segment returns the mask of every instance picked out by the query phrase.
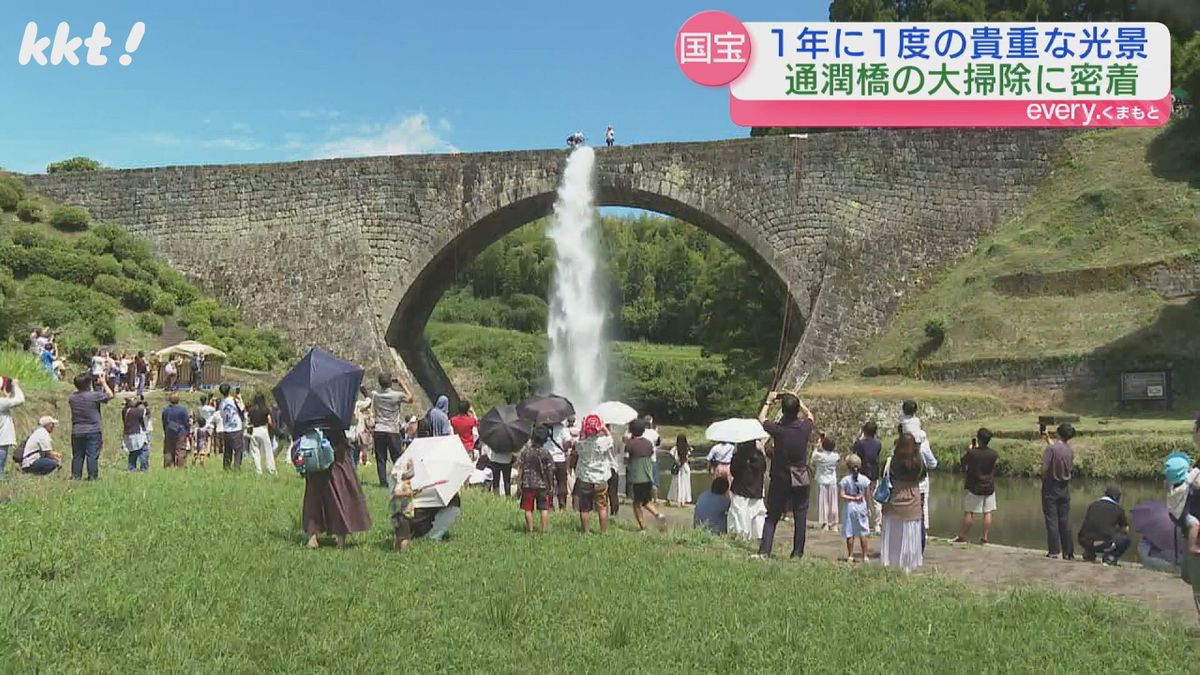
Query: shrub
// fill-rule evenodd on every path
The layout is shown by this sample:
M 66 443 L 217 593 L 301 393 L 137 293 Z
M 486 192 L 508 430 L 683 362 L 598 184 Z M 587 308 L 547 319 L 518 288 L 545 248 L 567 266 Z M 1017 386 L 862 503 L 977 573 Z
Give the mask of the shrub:
M 91 326 L 82 321 L 74 321 L 60 328 L 57 344 L 60 354 L 72 361 L 80 363 L 87 363 L 91 356 L 91 350 L 97 346 L 98 340 L 93 336 Z
M 98 256 L 103 254 L 107 251 L 108 245 L 107 241 L 97 236 L 92 232 L 88 232 L 73 240 L 74 246 L 78 251 L 89 254 Z
M 176 307 L 176 300 L 174 295 L 164 292 L 156 295 L 151 308 L 154 313 L 165 316 L 173 313 Z
M 260 350 L 256 348 L 243 345 L 237 345 L 233 349 L 229 356 L 229 364 L 235 367 L 256 370 L 268 370 L 270 366 L 270 362 L 267 356 Z
M 92 228 L 92 232 L 103 239 L 110 244 L 123 237 L 127 234 L 123 227 L 115 223 L 107 222 L 98 222 Z
M 43 228 L 22 224 L 18 224 L 13 227 L 10 233 L 10 238 L 14 243 L 27 248 L 48 248 L 57 246 L 57 244 Z
M 16 213 L 18 218 L 24 222 L 31 223 L 40 221 L 42 217 L 42 211 L 41 207 L 38 203 L 31 200 L 22 200 L 18 203 Z
M 121 263 L 121 267 L 123 275 L 128 278 L 133 279 L 149 284 L 155 283 L 155 275 L 150 271 L 133 259 L 124 259 Z
M 110 254 L 103 255 L 94 257 L 97 273 L 109 274 L 115 276 L 121 275 L 123 271 L 121 264 Z
M 135 325 L 140 329 L 148 333 L 158 335 L 162 334 L 164 327 L 164 321 L 162 317 L 152 313 L 143 313 L 138 315 L 135 321 Z
M 544 332 L 547 322 L 548 307 L 544 299 L 536 296 L 527 294 L 515 294 L 506 298 L 505 307 L 501 315 L 501 323 L 503 327 L 526 332 Z
M 29 252 L 35 254 L 27 257 L 41 262 L 35 263 L 41 265 L 40 272 L 57 279 L 87 286 L 92 282 L 99 272 L 99 262 L 100 258 L 67 250 L 43 249 Z
M 12 211 L 16 210 L 20 201 L 20 194 L 10 185 L 0 182 L 0 210 L 8 211 Z
M 113 344 L 116 340 L 116 327 L 115 320 L 111 315 L 107 316 L 93 315 L 89 323 L 92 335 L 97 343 L 104 344 Z
M 17 288 L 13 275 L 12 270 L 6 266 L 0 266 L 0 298 L 9 298 L 15 296 Z
M 112 250 L 115 256 L 120 260 L 125 261 L 130 260 L 141 263 L 151 260 L 151 255 L 149 247 L 145 242 L 126 232 L 122 231 L 120 236 L 113 240 L 111 244 Z
M 21 181 L 10 175 L 0 175 L 0 185 L 9 187 L 16 192 L 19 198 L 25 198 L 25 191 L 23 183 Z
M 49 220 L 50 224 L 61 230 L 68 231 L 82 231 L 88 228 L 90 221 L 90 217 L 85 209 L 77 207 L 65 206 L 61 206 L 56 208 L 51 212 Z
M 944 342 L 947 327 L 946 320 L 942 317 L 933 317 L 926 322 L 924 329 L 924 334 L 929 342 L 940 346 Z
M 126 280 L 124 291 L 121 297 L 122 303 L 131 310 L 140 312 L 145 311 L 151 308 L 155 299 L 155 294 L 154 290 L 150 285 L 134 280 Z
M 211 316 L 213 311 L 219 308 L 215 301 L 207 298 L 199 298 L 181 307 L 177 319 L 180 324 L 191 331 L 194 324 L 203 324 L 209 328 L 212 328 Z M 199 330 L 199 325 L 195 328 Z
M 182 307 L 199 300 L 202 296 L 198 288 L 186 280 L 182 274 L 168 265 L 154 261 L 148 261 L 144 266 L 154 273 L 159 285 L 164 291 L 172 293 L 176 298 L 177 306 Z
M 232 327 L 238 322 L 239 316 L 237 311 L 231 308 L 218 306 L 209 314 L 211 323 L 216 327 Z
M 92 283 L 92 289 L 116 299 L 121 299 L 125 293 L 126 281 L 113 275 L 105 274 L 99 274 Z
M 104 168 L 100 163 L 93 159 L 81 156 L 78 156 L 47 165 L 46 170 L 48 174 L 94 171 Z

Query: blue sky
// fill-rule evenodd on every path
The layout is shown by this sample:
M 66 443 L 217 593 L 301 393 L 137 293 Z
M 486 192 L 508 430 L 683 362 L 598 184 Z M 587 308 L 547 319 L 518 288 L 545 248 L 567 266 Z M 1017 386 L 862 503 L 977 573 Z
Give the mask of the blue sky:
M 339 2 L 216 0 L 193 2 L 66 0 L 8 9 L 0 20 L 0 36 L 10 55 L 0 63 L 0 129 L 0 167 L 26 172 L 41 171 L 49 161 L 84 154 L 116 167 L 203 163 L 262 162 L 332 156 L 562 147 L 568 133 L 580 129 L 595 143 L 611 123 L 621 144 L 743 137 L 749 132 L 729 122 L 726 89 L 705 89 L 685 79 L 672 58 L 674 35 L 687 16 L 705 9 L 726 9 L 743 20 L 822 20 L 828 9 L 826 0 L 797 2 L 704 2 L 620 0 L 592 4 L 515 0 L 508 2 Z M 114 44 L 105 50 L 110 62 L 103 67 L 18 65 L 17 56 L 27 21 L 37 21 L 40 35 L 51 37 L 59 21 L 70 22 L 72 36 L 87 37 L 95 21 L 103 21 Z M 146 22 L 146 34 L 129 67 L 116 64 L 134 22 Z

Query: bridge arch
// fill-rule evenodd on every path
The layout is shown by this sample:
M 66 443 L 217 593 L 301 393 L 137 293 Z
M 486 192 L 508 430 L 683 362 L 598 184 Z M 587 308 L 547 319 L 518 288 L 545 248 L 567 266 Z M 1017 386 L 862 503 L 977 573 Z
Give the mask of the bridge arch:
M 385 307 L 394 307 L 385 331 L 385 341 L 400 357 L 421 388 L 431 397 L 445 392 L 453 398 L 457 396 L 453 384 L 425 339 L 425 328 L 439 300 L 457 280 L 458 272 L 491 245 L 522 226 L 552 214 L 556 193 L 553 188 L 544 190 L 508 203 L 482 215 L 434 252 L 412 280 L 393 289 Z M 711 201 L 679 191 L 673 196 L 635 186 L 627 182 L 605 182 L 603 174 L 596 188 L 596 205 L 635 208 L 672 217 L 697 227 L 721 240 L 768 278 L 773 278 L 791 292 L 786 294 L 789 308 L 779 307 L 781 323 L 787 317 L 792 326 L 788 331 L 790 337 L 780 358 L 786 363 L 795 347 L 812 307 L 807 288 L 795 288 L 789 277 L 790 265 L 784 266 L 755 228 Z

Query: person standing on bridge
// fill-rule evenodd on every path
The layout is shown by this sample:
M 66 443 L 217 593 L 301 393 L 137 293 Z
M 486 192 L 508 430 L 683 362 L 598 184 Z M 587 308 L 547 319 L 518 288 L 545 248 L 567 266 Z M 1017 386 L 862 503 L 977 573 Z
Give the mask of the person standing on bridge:
M 371 404 L 375 417 L 375 425 L 373 437 L 377 476 L 380 487 L 387 487 L 389 475 L 387 464 L 389 457 L 394 463 L 400 456 L 402 451 L 401 438 L 401 427 L 402 421 L 401 410 L 402 404 L 411 403 L 413 399 L 411 390 L 405 382 L 388 373 L 381 373 L 378 377 L 379 389 L 371 393 Z M 392 384 L 400 384 L 404 391 L 400 392 L 393 389 Z
M 612 147 L 615 142 L 615 134 L 614 129 L 612 125 L 608 125 L 607 128 L 605 138 L 607 147 Z

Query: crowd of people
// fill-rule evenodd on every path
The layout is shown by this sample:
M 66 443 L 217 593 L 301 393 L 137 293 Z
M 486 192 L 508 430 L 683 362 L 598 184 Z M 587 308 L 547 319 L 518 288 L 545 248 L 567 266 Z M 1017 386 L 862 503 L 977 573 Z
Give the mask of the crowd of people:
M 418 437 L 456 436 L 477 467 L 469 482 L 509 496 L 516 492 L 527 532 L 548 531 L 550 510 L 577 510 L 581 532 L 590 532 L 594 512 L 602 534 L 626 497 L 639 530 L 667 522 L 659 501 L 660 456 L 665 450 L 652 417 L 637 418 L 624 425 L 607 425 L 595 414 L 532 427 L 528 444 L 514 452 L 494 452 L 479 438 L 479 421 L 469 401 L 461 401 L 453 415 L 446 395 L 419 416 L 403 413 L 415 398 L 407 382 L 382 374 L 374 391 L 361 389 L 350 428 L 326 431 L 334 456 L 332 471 L 307 474 L 303 521 L 312 547 L 325 532 L 338 540 L 371 526 L 359 475 L 374 459 L 377 484 L 387 489 L 396 547 L 406 551 L 413 537 L 445 538 L 461 513 L 460 499 L 438 508 L 414 508 L 413 465 L 405 450 Z M 771 394 L 781 409 L 774 419 L 759 415 L 765 439 L 713 444 L 706 457 L 711 486 L 696 499 L 693 526 L 758 542 L 755 559 L 771 556 L 778 523 L 789 515 L 793 525 L 792 557 L 804 556 L 811 484 L 816 483 L 817 528 L 842 532 L 849 562 L 869 560 L 871 536 L 880 536 L 880 563 L 909 572 L 923 565 L 929 521 L 929 472 L 939 466 L 913 401 L 904 401 L 887 454 L 876 422 L 869 419 L 844 455 L 833 437 L 815 429 L 816 415 L 791 393 Z M 223 383 L 215 396 L 202 392 L 192 409 L 183 404 L 181 393 L 173 390 L 157 419 L 142 394 L 150 364 L 141 353 L 129 360 L 97 350 L 90 368 L 73 379 L 75 392 L 69 396 L 71 479 L 96 480 L 104 441 L 101 410 L 122 391 L 121 442 L 129 471 L 148 472 L 155 419 L 160 422 L 164 468 L 202 464 L 211 452 L 222 454 L 224 469 L 238 470 L 248 454 L 257 474 L 277 474 L 276 454 L 291 464 L 291 443 L 279 410 L 258 393 L 247 406 L 239 389 Z M 1041 476 L 1048 558 L 1074 559 L 1077 542 L 1084 560 L 1114 565 L 1131 546 L 1128 520 L 1116 484 L 1088 506 L 1079 532 L 1072 537 L 1070 518 L 1075 428 L 1061 423 L 1052 434 L 1045 429 Z M 1184 453 L 1172 453 L 1164 462 L 1169 518 L 1181 533 L 1182 549 L 1143 552 L 1143 559 L 1157 554 L 1200 582 L 1200 466 Z M 55 417 L 43 416 L 25 438 L 19 440 L 11 413 L 27 400 L 18 380 L 0 377 L 0 476 L 11 458 L 23 473 L 44 477 L 64 467 L 64 457 L 54 446 Z M 979 428 L 961 457 L 963 520 L 955 543 L 966 543 L 979 518 L 983 521 L 979 544 L 988 544 L 996 510 L 995 475 L 998 459 L 989 429 Z M 682 506 L 692 503 L 692 446 L 682 433 L 669 450 L 671 484 L 664 501 Z M 53 344 L 53 337 L 40 335 L 43 352 Z M 1200 419 L 1194 430 L 1200 446 Z

